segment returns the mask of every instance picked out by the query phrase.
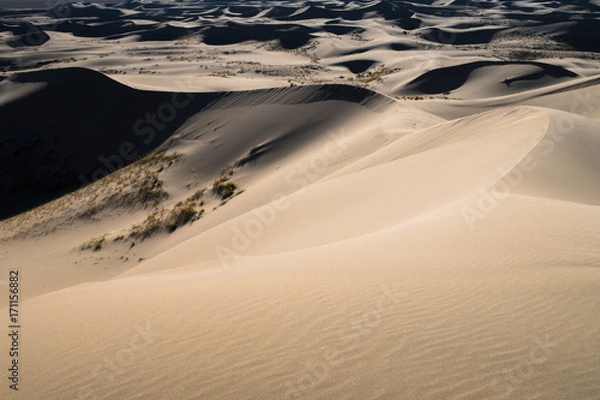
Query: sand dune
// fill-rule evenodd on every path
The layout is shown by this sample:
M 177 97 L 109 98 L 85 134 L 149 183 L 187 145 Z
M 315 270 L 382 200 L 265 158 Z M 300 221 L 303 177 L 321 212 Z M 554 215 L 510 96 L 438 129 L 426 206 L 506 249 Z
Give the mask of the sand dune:
M 549 64 L 520 62 L 487 62 L 481 61 L 433 70 L 425 73 L 407 84 L 406 93 L 439 94 L 446 92 L 460 94 L 455 90 L 462 88 L 472 95 L 475 91 L 464 86 L 467 82 L 492 98 L 503 94 L 498 88 L 500 82 L 513 92 L 517 90 L 529 90 L 558 83 L 565 78 L 576 78 L 577 74 L 567 69 Z M 476 74 L 480 77 L 495 85 L 496 87 L 486 87 L 484 83 L 478 82 L 477 78 L 468 79 Z M 495 69 L 493 71 L 478 71 L 483 68 Z M 532 80 L 534 84 L 530 84 Z
M 99 179 L 157 148 L 177 131 L 188 118 L 202 110 L 249 106 L 253 104 L 277 104 L 281 105 L 311 103 L 332 100 L 342 100 L 376 108 L 378 103 L 391 102 L 382 96 L 364 89 L 335 85 L 225 93 L 175 93 L 140 91 L 120 84 L 92 71 L 81 69 L 65 69 L 18 74 L 2 83 L 6 97 L 12 100 L 0 107 L 0 118 L 5 121 L 2 134 L 2 180 L 7 191 L 13 194 L 13 198 L 5 199 L 0 216 L 5 218 Z M 11 93 L 19 93 L 34 84 L 43 85 L 40 89 L 16 99 Z M 32 109 L 39 110 L 35 118 L 29 119 L 25 117 Z M 23 175 L 29 176 L 26 181 L 18 180 Z M 52 134 L 45 131 L 50 126 Z M 129 139 L 124 146 L 124 138 Z
M 3 370 L 0 399 L 597 399 L 600 392 L 600 301 L 600 69 L 597 44 L 599 2 L 418 0 L 276 2 L 204 1 L 47 4 L 0 0 L 0 287 L 2 316 L 8 315 L 9 271 L 19 270 L 19 336 L 0 340 Z M 13 360 L 18 359 L 18 392 L 11 386 Z M 16 339 L 20 354 L 8 352 Z
M 338 393 L 351 393 L 365 398 L 425 396 L 502 398 L 513 393 L 520 397 L 551 397 L 558 389 L 566 397 L 593 398 L 598 389 L 594 378 L 598 352 L 582 350 L 595 348 L 595 273 L 598 215 L 596 207 L 582 204 L 586 197 L 571 192 L 571 176 L 564 176 L 553 187 L 573 194 L 567 203 L 552 196 L 523 196 L 516 189 L 470 231 L 461 210 L 482 195 L 478 192 L 513 172 L 521 163 L 510 165 L 505 176 L 498 176 L 499 161 L 512 154 L 534 155 L 549 134 L 550 113 L 541 109 L 509 109 L 435 126 L 399 139 L 384 149 L 385 158 L 377 152 L 359 158 L 307 187 L 305 193 L 289 195 L 289 205 L 248 249 L 231 249 L 239 255 L 226 260 L 225 270 L 210 248 L 216 244 L 228 246 L 227 237 L 257 217 L 252 211 L 200 234 L 189 232 L 190 239 L 129 271 L 124 278 L 61 290 L 27 302 L 28 324 L 45 324 L 31 340 L 41 346 L 29 359 L 36 382 L 32 389 L 41 395 L 63 397 L 100 393 L 107 398 L 139 396 L 232 397 L 330 398 Z M 71 310 L 63 328 L 44 321 L 65 307 Z M 481 132 L 496 120 L 513 121 L 495 132 Z M 391 179 L 399 193 L 383 196 L 377 185 L 388 186 Z M 349 221 L 340 207 L 340 197 L 345 198 L 344 208 L 362 211 Z M 589 163 L 574 162 L 574 175 L 588 174 Z M 425 176 L 403 181 L 398 171 L 424 172 Z M 103 310 L 91 318 L 87 310 L 102 299 Z M 577 384 L 561 384 L 564 374 L 575 374 Z M 578 137 L 592 149 L 593 132 Z M 437 183 L 429 188 L 412 184 L 424 180 Z M 418 191 L 440 190 L 437 195 L 419 195 Z M 368 225 L 379 214 L 384 225 Z M 575 146 L 566 142 L 556 157 Z M 96 343 L 93 354 L 88 355 L 88 343 Z M 47 336 L 60 338 L 50 344 L 43 340 Z M 175 375 L 178 385 L 165 385 Z M 532 176 L 531 182 L 543 183 L 543 178 Z M 426 204 L 423 199 L 435 199 L 439 204 Z M 329 223 L 323 226 L 321 215 L 327 215 Z M 164 361 L 142 363 L 138 358 Z M 549 252 L 548 243 L 561 243 Z M 116 332 L 107 341 L 106 329 Z M 573 352 L 581 353 L 575 362 L 571 359 Z M 107 367 L 106 357 L 118 366 Z M 294 241 L 285 239 L 293 229 Z M 567 239 L 564 226 L 572 227 Z M 59 384 L 61 379 L 78 384 Z M 448 180 L 451 170 L 457 181 Z M 297 219 L 310 220 L 298 226 Z M 69 306 L 77 298 L 78 308 Z M 469 171 L 455 169 L 462 164 Z

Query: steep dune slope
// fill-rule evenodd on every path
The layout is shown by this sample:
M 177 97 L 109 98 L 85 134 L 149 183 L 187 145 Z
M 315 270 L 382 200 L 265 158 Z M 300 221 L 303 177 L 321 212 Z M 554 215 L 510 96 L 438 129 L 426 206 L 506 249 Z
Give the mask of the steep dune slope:
M 104 177 L 156 149 L 192 116 L 207 108 L 225 109 L 235 106 L 249 106 L 257 104 L 298 104 L 332 100 L 343 100 L 376 109 L 390 102 L 382 96 L 363 89 L 337 85 L 265 90 L 234 93 L 174 93 L 137 90 L 118 83 L 97 72 L 79 68 L 73 68 L 17 74 L 1 83 L 0 92 L 4 101 L 0 105 L 0 118 L 4 122 L 0 136 L 0 181 L 6 194 L 2 199 L 0 218 L 6 218 L 31 208 Z M 185 90 L 185 80 L 178 85 Z M 35 117 L 30 117 L 31 110 L 35 110 Z
M 88 104 L 76 97 L 68 99 L 69 89 L 80 95 L 95 84 L 95 78 L 101 83 L 87 96 L 119 96 L 115 103 L 98 111 L 83 109 L 77 118 L 53 112 L 61 103 L 47 103 L 48 110 L 40 110 L 42 118 L 24 123 L 19 135 L 3 144 L 6 152 L 30 135 L 38 151 L 28 151 L 25 146 L 12 157 L 4 158 L 4 171 L 23 186 L 40 193 L 45 187 L 28 177 L 23 165 L 45 177 L 46 169 L 36 168 L 40 155 L 56 173 L 50 177 L 58 181 L 79 178 L 74 172 L 86 177 L 84 169 L 76 164 L 63 165 L 75 157 L 90 164 L 101 162 L 99 171 L 109 175 L 67 195 L 25 213 L 3 221 L 0 239 L 4 243 L 25 238 L 32 243 L 45 236 L 44 247 L 54 254 L 62 254 L 68 259 L 51 257 L 29 273 L 40 278 L 30 285 L 28 294 L 32 296 L 88 279 L 85 269 L 69 273 L 70 279 L 63 279 L 64 274 L 80 262 L 104 266 L 99 276 L 110 277 L 134 266 L 136 261 L 161 251 L 160 241 L 129 238 L 136 231 L 132 226 L 142 224 L 152 214 L 176 209 L 177 205 L 200 193 L 195 205 L 202 213 L 202 229 L 213 226 L 271 200 L 273 192 L 256 190 L 247 201 L 239 202 L 237 197 L 223 209 L 224 199 L 214 193 L 213 183 L 219 179 L 234 179 L 237 196 L 264 177 L 260 169 L 277 169 L 306 150 L 320 146 L 329 141 L 339 141 L 368 124 L 399 117 L 391 108 L 393 100 L 368 90 L 342 85 L 320 85 L 249 91 L 208 93 L 183 93 L 176 100 L 192 97 L 172 121 L 154 121 L 163 125 L 163 129 L 153 129 L 152 123 L 145 120 L 139 131 L 122 135 L 122 125 L 118 112 L 132 119 L 137 116 L 122 110 L 89 125 L 88 137 L 76 129 L 75 125 L 115 107 L 133 102 L 133 107 L 142 107 L 146 102 L 136 103 L 140 99 L 149 101 L 158 116 L 165 105 L 172 105 L 173 93 L 139 91 L 131 89 L 90 71 L 78 71 L 90 78 L 84 82 L 74 83 L 71 69 L 36 74 L 44 78 L 56 76 L 56 80 L 32 82 L 32 75 L 15 77 L 29 83 L 7 83 L 7 106 L 23 113 L 38 93 L 53 85 L 56 92 L 62 86 L 65 102 Z M 2 200 L 7 206 L 1 210 L 8 215 L 18 207 L 30 206 L 15 201 L 28 193 L 17 186 L 7 190 Z M 106 236 L 109 243 L 108 255 L 89 256 L 79 248 Z M 19 246 L 13 246 L 4 268 L 9 268 L 9 264 L 26 262 Z M 421 111 L 411 119 L 426 126 L 440 120 Z M 412 129 L 408 126 L 381 137 L 378 143 L 388 142 Z M 44 125 L 53 120 L 63 130 L 48 139 Z M 128 153 L 138 152 L 136 159 L 123 160 L 121 150 L 128 142 Z M 141 148 L 157 147 L 144 158 Z M 9 117 L 8 121 L 18 130 L 17 118 Z M 176 235 L 168 238 L 176 243 L 183 237 Z M 151 102 L 161 98 L 168 101 L 157 105 Z M 88 140 L 92 143 L 84 147 L 76 144 Z M 118 237 L 132 240 L 112 243 Z M 332 149 L 337 155 L 342 150 L 336 145 Z M 132 242 L 144 242 L 131 249 Z M 69 151 L 73 157 L 60 157 Z M 224 175 L 227 170 L 236 176 Z M 144 143 L 154 135 L 155 140 Z
M 287 161 L 290 166 L 281 170 L 268 167 L 274 162 L 267 157 L 259 160 L 248 171 L 247 189 L 243 201 L 231 204 L 222 214 L 209 217 L 184 234 L 188 241 L 169 242 L 169 250 L 127 273 L 133 274 L 206 261 L 219 257 L 244 256 L 296 250 L 348 239 L 409 222 L 442 211 L 462 212 L 467 225 L 484 218 L 487 211 L 477 210 L 481 203 L 519 193 L 587 204 L 597 204 L 596 162 L 593 157 L 576 157 L 581 153 L 595 154 L 598 144 L 593 121 L 580 119 L 583 129 L 576 129 L 568 140 L 561 140 L 556 134 L 556 114 L 543 110 L 517 108 L 496 111 L 446 123 L 399 138 L 383 146 L 370 138 L 371 149 L 358 152 L 367 142 L 360 140 L 360 134 L 346 142 L 344 151 L 348 156 L 327 160 L 324 167 L 311 170 L 310 161 L 324 155 L 322 145 L 305 148 L 300 155 L 287 154 L 287 158 L 276 163 Z M 280 237 L 293 225 L 294 236 L 282 243 Z M 332 142 L 336 137 L 323 136 L 322 143 Z M 302 164 L 307 169 L 304 174 L 300 172 Z M 284 201 L 278 199 L 289 193 Z

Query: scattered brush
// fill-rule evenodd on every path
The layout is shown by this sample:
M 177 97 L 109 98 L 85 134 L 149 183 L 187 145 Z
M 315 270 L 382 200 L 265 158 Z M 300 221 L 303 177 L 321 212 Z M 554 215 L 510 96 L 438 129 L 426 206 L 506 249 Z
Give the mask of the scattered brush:
M 163 188 L 163 181 L 158 178 L 158 174 L 147 174 L 139 181 L 132 186 L 132 191 L 122 196 L 119 200 L 120 205 L 132 207 L 138 204 L 144 207 L 154 207 L 156 206 L 169 197 L 169 195 Z
M 151 207 L 155 207 L 165 200 L 169 198 L 169 194 L 163 188 L 164 183 L 159 178 L 159 174 L 164 170 L 183 158 L 183 155 L 179 153 L 173 153 L 167 154 L 162 151 L 153 153 L 139 160 L 131 166 L 132 168 L 127 167 L 111 176 L 107 182 L 108 187 L 120 188 L 120 190 L 113 190 L 106 204 L 118 207 L 131 208 L 141 207 L 146 208 Z
M 167 216 L 165 221 L 165 225 L 169 232 L 173 232 L 178 228 L 184 225 L 197 219 L 202 215 L 204 210 L 199 211 L 194 203 L 190 202 L 180 202 L 173 208 Z
M 159 171 L 181 158 L 178 154 L 168 156 L 161 154 L 145 158 L 142 164 L 150 165 L 157 167 L 136 176 L 133 183 L 129 185 L 130 190 L 125 193 L 113 194 L 110 198 L 113 206 L 118 205 L 134 208 L 136 204 L 154 208 L 141 223 L 133 225 L 126 235 L 121 235 L 112 240 L 116 242 L 123 241 L 127 239 L 143 240 L 160 233 L 171 233 L 184 225 L 193 223 L 204 215 L 205 211 L 202 207 L 205 203 L 203 198 L 208 188 L 199 189 L 184 201 L 179 202 L 171 208 L 157 208 L 160 203 L 169 197 L 168 193 L 163 189 L 163 183 L 158 177 Z M 260 146 L 251 151 L 247 156 L 237 163 L 224 169 L 220 177 L 213 182 L 211 191 L 222 200 L 221 205 L 225 204 L 229 199 L 242 193 L 231 179 L 236 169 L 240 166 L 257 159 L 266 150 Z M 81 249 L 92 249 L 96 251 L 102 248 L 106 235 L 102 237 L 94 239 L 81 246 Z M 117 186 L 123 185 L 122 179 L 118 179 Z M 97 213 L 96 208 L 90 215 Z
M 384 66 L 380 66 L 375 69 L 362 72 L 357 75 L 358 81 L 366 84 L 370 83 L 374 81 L 383 82 L 383 77 L 390 74 L 394 73 L 400 70 L 399 68 L 389 68 Z
M 197 191 L 190 197 L 189 197 L 187 201 L 197 201 L 201 200 L 205 192 L 205 190 L 204 188 Z
M 142 223 L 132 226 L 127 237 L 143 240 L 149 237 L 162 232 L 172 233 L 180 227 L 193 222 L 201 218 L 204 213 L 204 209 L 199 210 L 196 204 L 189 199 L 184 202 L 179 202 L 171 209 L 158 209 L 149 214 Z
M 77 220 L 94 221 L 99 219 L 98 215 L 108 209 L 120 208 L 127 210 L 145 209 L 155 207 L 170 196 L 163 188 L 163 183 L 159 178 L 159 173 L 184 158 L 183 154 L 174 152 L 168 153 L 164 150 L 157 150 L 129 165 L 72 193 L 68 194 L 34 209 L 4 221 L 0 221 L 0 241 L 26 237 L 36 237 L 45 235 L 61 227 L 68 227 Z
M 221 177 L 213 182 L 212 191 L 223 200 L 227 199 L 233 196 L 237 187 L 232 181 L 228 180 L 228 177 Z
M 162 230 L 164 217 L 166 210 L 164 209 L 156 209 L 148 215 L 142 223 L 138 224 L 132 226 L 129 233 L 129 238 L 134 238 L 138 239 L 143 240 L 157 233 Z
M 102 235 L 102 236 L 90 239 L 90 240 L 84 243 L 80 246 L 80 250 L 87 250 L 91 249 L 95 252 L 101 250 L 103 247 L 106 241 L 106 235 Z

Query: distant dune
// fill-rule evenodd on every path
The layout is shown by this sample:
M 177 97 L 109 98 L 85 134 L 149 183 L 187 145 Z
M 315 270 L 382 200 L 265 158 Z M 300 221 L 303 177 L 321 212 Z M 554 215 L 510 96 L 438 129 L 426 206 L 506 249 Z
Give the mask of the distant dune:
M 260 6 L 248 6 L 241 2 L 181 2 L 177 5 L 131 1 L 120 4 L 65 3 L 51 8 L 44 2 L 13 2 L 4 0 L 0 7 L 40 7 L 33 12 L 57 20 L 50 23 L 36 24 L 37 29 L 43 31 L 47 29 L 71 33 L 76 36 L 89 37 L 109 36 L 119 38 L 129 35 L 138 35 L 138 40 L 174 40 L 189 35 L 200 35 L 207 44 L 217 45 L 230 44 L 251 40 L 266 41 L 280 38 L 282 46 L 286 48 L 296 48 L 308 43 L 316 29 L 313 24 L 299 24 L 304 21 L 359 21 L 380 18 L 429 41 L 444 44 L 487 44 L 498 34 L 505 32 L 523 31 L 523 27 L 513 28 L 511 21 L 520 25 L 522 20 L 537 21 L 536 25 L 528 26 L 526 30 L 534 34 L 550 35 L 552 39 L 582 51 L 598 51 L 598 20 L 595 15 L 600 12 L 600 7 L 591 1 L 581 1 L 571 7 L 558 10 L 552 4 L 540 3 L 511 3 L 492 0 L 484 2 L 445 2 L 429 1 L 409 3 L 389 0 L 370 2 L 352 2 L 342 6 L 335 3 L 317 3 L 306 6 L 298 5 L 281 6 L 267 2 Z M 488 28 L 486 21 L 465 24 L 463 20 L 449 21 L 445 17 L 464 17 L 477 15 L 477 7 L 494 10 L 498 25 Z M 114 24 L 115 21 L 127 22 L 141 19 L 155 21 L 157 25 L 146 25 L 143 29 L 133 30 L 129 24 Z M 188 27 L 175 27 L 168 23 L 178 21 L 189 23 Z M 213 24 L 213 19 L 227 17 L 223 24 Z M 0 32 L 12 30 L 16 36 L 14 28 L 0 25 Z M 299 25 L 276 25 L 277 21 L 295 23 Z M 4 13 L 8 16 L 20 14 L 9 9 Z M 268 24 L 263 23 L 263 17 L 274 21 Z M 422 26 L 423 17 L 428 20 L 427 26 Z M 582 19 L 578 17 L 583 12 L 587 17 Z M 430 26 L 435 20 L 440 26 Z
M 407 92 L 412 92 L 424 94 L 441 94 L 445 92 L 452 92 L 462 87 L 469 81 L 469 77 L 477 70 L 493 67 L 518 67 L 522 66 L 526 67 L 530 67 L 531 72 L 523 73 L 517 72 L 512 76 L 502 75 L 507 77 L 500 82 L 509 88 L 514 84 L 521 82 L 533 82 L 533 84 L 528 85 L 526 89 L 530 90 L 535 87 L 535 81 L 539 82 L 539 86 L 547 86 L 548 82 L 543 82 L 546 78 L 558 81 L 564 78 L 576 78 L 577 74 L 567 69 L 549 64 L 533 62 L 514 62 L 483 61 L 447 67 L 429 71 L 408 83 L 406 87 Z M 489 80 L 495 73 L 489 73 L 484 76 Z M 494 89 L 487 92 L 493 96 Z M 491 83 L 500 83 L 491 81 Z

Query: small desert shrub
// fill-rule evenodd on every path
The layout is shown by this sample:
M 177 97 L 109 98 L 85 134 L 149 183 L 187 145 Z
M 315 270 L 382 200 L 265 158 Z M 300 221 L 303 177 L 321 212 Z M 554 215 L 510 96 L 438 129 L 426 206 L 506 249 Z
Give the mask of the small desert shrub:
M 212 192 L 217 195 L 223 200 L 224 200 L 234 195 L 235 191 L 237 187 L 232 181 L 226 180 L 228 179 L 223 177 L 213 182 Z
M 198 210 L 196 204 L 187 200 L 186 202 L 180 202 L 169 210 L 164 209 L 156 210 L 147 216 L 147 218 L 140 224 L 132 226 L 129 234 L 129 238 L 136 238 L 142 240 L 161 232 L 167 232 L 171 233 L 180 227 L 188 223 L 198 220 L 204 213 L 204 209 Z
M 84 243 L 80 246 L 80 250 L 86 250 L 91 249 L 96 252 L 102 249 L 105 243 L 106 239 L 106 235 L 102 235 L 104 236 L 97 237 L 90 240 Z
M 107 188 L 107 192 L 111 194 L 105 203 L 116 207 L 135 208 L 142 208 L 155 207 L 170 196 L 163 188 L 163 181 L 158 178 L 158 173 L 154 172 L 150 172 L 139 176 L 130 176 L 129 178 L 132 183 L 128 184 L 121 184 L 117 185 L 122 190 Z
M 80 214 L 80 218 L 85 219 L 91 219 L 97 214 L 99 210 L 98 207 L 94 206 L 91 207 L 85 210 Z
M 162 228 L 163 224 L 164 214 L 167 212 L 163 209 L 159 209 L 154 211 L 148 215 L 146 219 L 140 224 L 134 225 L 131 229 L 129 235 L 130 238 L 137 238 L 143 240 L 152 235 L 159 232 Z
M 178 203 L 170 212 L 166 219 L 165 224 L 166 228 L 171 232 L 175 231 L 179 227 L 184 225 L 191 221 L 193 221 L 198 217 L 199 213 L 194 203 L 184 202 L 186 203 Z
M 157 175 L 153 174 L 146 176 L 140 184 L 134 186 L 134 193 L 139 201 L 143 204 L 157 205 L 164 199 L 168 198 L 168 194 L 163 188 L 163 181 L 159 179 Z
M 188 201 L 196 201 L 200 200 L 203 196 L 205 192 L 205 189 L 201 189 L 197 191 L 192 195 L 192 196 L 188 198 Z
M 231 177 L 234 173 L 234 166 L 228 166 L 221 172 L 221 176 L 224 177 Z

